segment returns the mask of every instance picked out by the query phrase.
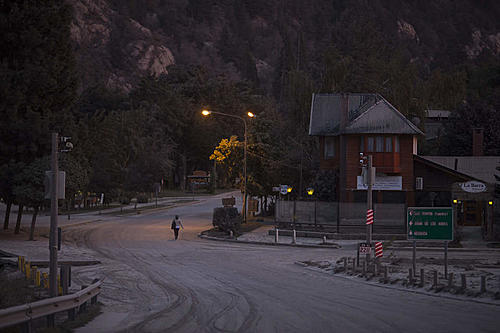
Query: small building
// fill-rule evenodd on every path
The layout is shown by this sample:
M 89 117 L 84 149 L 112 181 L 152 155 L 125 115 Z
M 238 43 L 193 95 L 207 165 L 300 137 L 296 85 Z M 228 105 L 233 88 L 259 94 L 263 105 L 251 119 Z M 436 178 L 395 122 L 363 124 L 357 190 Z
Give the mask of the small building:
M 451 117 L 451 112 L 447 110 L 427 109 L 425 112 L 424 126 L 425 130 L 425 139 L 428 141 L 432 141 L 439 140 L 444 133 L 444 123 Z

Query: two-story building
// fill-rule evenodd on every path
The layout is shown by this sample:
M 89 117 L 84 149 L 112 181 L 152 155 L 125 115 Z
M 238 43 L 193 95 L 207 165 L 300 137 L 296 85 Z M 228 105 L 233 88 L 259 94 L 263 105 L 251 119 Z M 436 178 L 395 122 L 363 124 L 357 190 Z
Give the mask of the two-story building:
M 339 175 L 338 193 L 340 202 L 366 202 L 366 188 L 363 184 L 361 174 L 360 153 L 373 156 L 373 165 L 376 169 L 376 180 L 374 186 L 374 203 L 406 203 L 413 206 L 415 199 L 413 155 L 417 153 L 417 136 L 423 135 L 422 131 L 405 117 L 393 106 L 379 94 L 313 94 L 312 101 L 309 134 L 319 138 L 321 148 L 320 167 L 324 169 L 338 169 Z
M 320 168 L 326 170 L 338 170 L 338 182 L 337 186 L 338 206 L 336 216 L 338 233 L 343 227 L 364 226 L 363 215 L 366 208 L 367 194 L 366 187 L 363 183 L 360 154 L 372 156 L 376 174 L 373 190 L 373 201 L 375 209 L 375 217 L 379 226 L 390 226 L 404 232 L 407 206 L 454 206 L 458 209 L 457 224 L 463 226 L 472 225 L 481 226 L 485 238 L 494 238 L 499 228 L 494 223 L 493 214 L 494 168 L 500 162 L 500 157 L 463 157 L 417 156 L 417 138 L 425 134 L 379 94 L 314 94 L 312 99 L 309 134 L 319 137 L 320 149 Z M 474 155 L 480 155 L 482 143 L 481 132 L 472 128 L 474 136 Z M 467 184 L 479 184 L 482 193 L 467 193 Z

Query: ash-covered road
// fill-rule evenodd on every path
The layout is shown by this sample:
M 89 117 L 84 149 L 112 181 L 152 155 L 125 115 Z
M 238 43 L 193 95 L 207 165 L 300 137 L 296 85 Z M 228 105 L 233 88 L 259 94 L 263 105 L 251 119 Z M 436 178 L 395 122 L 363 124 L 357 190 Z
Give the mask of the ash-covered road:
M 209 241 L 198 239 L 198 233 L 211 227 L 211 209 L 220 204 L 220 196 L 205 199 L 195 204 L 143 215 L 116 218 L 110 221 L 73 227 L 65 231 L 65 238 L 84 251 L 91 251 L 103 264 L 98 267 L 83 267 L 75 270 L 74 279 L 87 281 L 97 276 L 106 278 L 100 299 L 105 305 L 103 314 L 78 332 L 302 332 L 497 332 L 500 325 L 498 306 L 448 299 L 377 287 L 306 269 L 293 263 L 297 261 L 331 259 L 333 252 L 344 250 L 262 246 Z M 174 214 L 181 215 L 185 227 L 180 240 L 174 241 L 169 225 Z

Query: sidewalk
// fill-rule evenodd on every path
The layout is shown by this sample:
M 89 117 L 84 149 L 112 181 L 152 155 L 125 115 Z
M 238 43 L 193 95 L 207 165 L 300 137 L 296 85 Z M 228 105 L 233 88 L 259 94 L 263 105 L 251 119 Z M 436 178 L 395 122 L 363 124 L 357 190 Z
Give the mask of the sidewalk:
M 104 207 L 100 210 L 88 211 L 73 213 L 68 218 L 68 214 L 59 212 L 58 219 L 58 226 L 61 227 L 96 221 L 111 219 L 113 213 L 120 215 L 121 211 L 125 215 L 133 214 L 147 207 L 149 212 L 152 207 L 156 206 L 156 202 L 154 200 L 151 202 L 137 204 L 137 210 L 135 210 L 135 203 L 118 207 L 108 208 Z M 192 201 L 193 197 L 166 197 L 162 198 L 158 198 L 158 209 L 164 209 L 171 205 L 181 201 Z M 36 228 L 50 228 L 50 211 L 48 212 L 39 212 L 36 221 Z M 24 211 L 21 222 L 21 228 L 31 228 L 32 211 Z M 9 222 L 9 229 L 13 230 L 16 224 L 18 211 L 18 206 L 12 206 Z M 1 227 L 3 228 L 3 220 L 5 216 L 6 204 L 0 203 L 0 215 L 2 223 Z M 199 197 L 195 197 L 194 200 L 199 200 Z
M 274 226 L 262 224 L 262 226 L 250 232 L 244 234 L 236 238 L 231 239 L 227 237 L 222 237 L 216 240 L 223 240 L 236 242 L 269 245 L 301 246 L 314 247 L 338 247 L 346 249 L 357 249 L 357 244 L 365 241 L 358 239 L 327 239 L 325 244 L 323 238 L 307 237 L 301 237 L 297 236 L 295 244 L 292 243 L 293 237 L 291 236 L 279 234 L 278 238 L 278 242 L 275 241 Z M 461 242 L 462 248 L 454 248 L 450 247 L 447 251 L 454 252 L 475 252 L 479 251 L 483 252 L 498 253 L 500 260 L 500 248 L 491 248 L 487 247 L 487 243 L 479 238 Z M 394 241 L 379 239 L 373 239 L 373 242 L 380 241 L 385 244 L 391 244 L 385 249 L 396 251 L 412 251 L 412 244 L 408 241 Z M 444 246 L 444 242 L 419 242 L 417 246 L 419 251 L 443 251 Z M 217 237 L 212 237 L 205 235 L 200 235 L 201 238 L 210 239 L 214 239 Z M 289 231 L 287 234 L 291 234 Z

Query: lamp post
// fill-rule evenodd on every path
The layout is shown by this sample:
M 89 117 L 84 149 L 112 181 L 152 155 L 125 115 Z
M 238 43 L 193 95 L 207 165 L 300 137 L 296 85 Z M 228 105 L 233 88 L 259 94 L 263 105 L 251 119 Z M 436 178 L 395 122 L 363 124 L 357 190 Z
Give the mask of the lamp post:
M 243 173 L 244 171 L 243 180 L 244 183 L 243 188 L 244 192 L 243 199 L 242 213 L 244 222 L 248 221 L 247 220 L 246 212 L 247 212 L 246 206 L 247 204 L 247 185 L 246 187 L 247 181 L 247 124 L 245 118 L 236 115 L 228 114 L 220 112 L 207 110 L 202 110 L 202 115 L 207 116 L 211 114 L 217 114 L 230 117 L 236 118 L 242 120 L 244 124 L 244 164 Z M 247 116 L 252 118 L 256 116 L 251 112 L 247 112 Z

